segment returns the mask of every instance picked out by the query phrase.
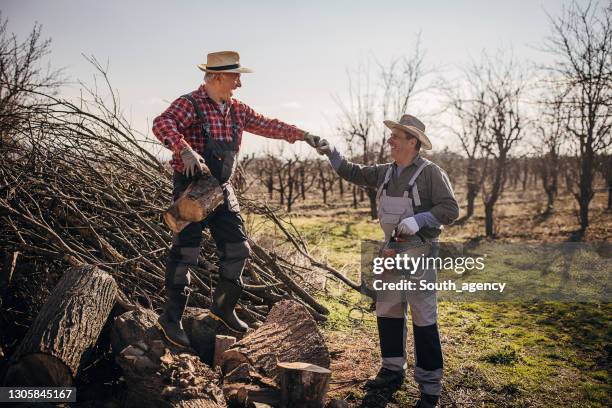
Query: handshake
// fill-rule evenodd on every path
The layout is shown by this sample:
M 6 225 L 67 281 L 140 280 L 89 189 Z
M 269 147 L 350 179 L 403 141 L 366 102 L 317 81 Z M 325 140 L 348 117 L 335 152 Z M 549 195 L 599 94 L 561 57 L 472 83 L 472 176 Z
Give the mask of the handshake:
M 321 139 L 319 136 L 313 135 L 309 133 L 305 133 L 304 137 L 304 141 L 311 146 L 317 150 L 318 154 L 323 155 L 330 156 L 332 152 L 332 147 L 326 139 Z

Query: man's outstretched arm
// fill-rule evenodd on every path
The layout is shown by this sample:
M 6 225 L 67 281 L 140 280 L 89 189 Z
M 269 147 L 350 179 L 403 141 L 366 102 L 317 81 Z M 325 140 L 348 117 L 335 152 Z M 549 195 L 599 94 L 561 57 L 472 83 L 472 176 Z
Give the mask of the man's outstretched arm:
M 248 132 L 269 138 L 286 140 L 290 143 L 304 140 L 306 132 L 292 125 L 290 125 L 277 119 L 270 119 L 256 112 L 244 103 L 239 103 L 239 108 L 241 112 L 244 112 L 244 130 Z
M 344 179 L 354 184 L 376 188 L 381 184 L 385 174 L 390 164 L 364 165 L 353 163 L 343 157 L 335 147 L 331 146 L 327 140 L 323 139 L 319 142 L 317 149 L 318 154 L 329 156 L 328 157 L 332 166 L 338 175 Z

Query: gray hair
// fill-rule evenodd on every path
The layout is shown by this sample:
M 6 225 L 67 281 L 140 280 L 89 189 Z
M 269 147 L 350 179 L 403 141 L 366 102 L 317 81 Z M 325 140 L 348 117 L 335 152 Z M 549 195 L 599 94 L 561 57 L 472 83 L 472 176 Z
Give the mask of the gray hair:
M 219 76 L 221 74 L 217 73 L 205 72 L 204 79 L 205 82 L 209 82 L 213 80 Z

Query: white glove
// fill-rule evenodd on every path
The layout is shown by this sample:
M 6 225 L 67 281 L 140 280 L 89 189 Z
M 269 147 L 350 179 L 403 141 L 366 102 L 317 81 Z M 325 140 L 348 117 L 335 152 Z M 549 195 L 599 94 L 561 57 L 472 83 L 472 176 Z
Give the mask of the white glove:
M 328 141 L 325 139 L 321 139 L 316 149 L 319 154 L 322 155 L 330 156 L 332 152 L 332 148 Z
M 414 217 L 404 218 L 397 226 L 397 231 L 399 235 L 414 235 L 418 232 L 420 228 L 417 222 Z
M 209 170 L 205 163 L 205 160 L 195 151 L 191 147 L 186 147 L 180 152 L 180 156 L 183 162 L 184 166 L 184 173 L 186 177 L 193 177 L 199 174 L 210 174 Z
M 320 137 L 309 133 L 305 133 L 304 138 L 303 140 L 312 147 L 315 148 L 317 148 L 321 138 Z

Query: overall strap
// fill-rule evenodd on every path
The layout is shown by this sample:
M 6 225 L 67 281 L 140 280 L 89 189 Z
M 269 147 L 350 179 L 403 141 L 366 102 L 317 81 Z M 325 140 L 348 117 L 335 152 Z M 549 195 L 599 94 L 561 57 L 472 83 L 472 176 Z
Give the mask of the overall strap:
M 231 103 L 228 108 L 230 111 L 232 122 L 232 149 L 237 150 L 238 139 L 240 131 L 239 124 L 236 111 Z
M 381 185 L 379 186 L 376 197 L 377 202 L 379 202 L 383 189 L 385 188 L 391 177 L 393 172 L 393 167 L 394 166 L 390 165 L 385 174 L 384 180 L 383 181 Z
M 207 120 L 205 115 L 204 115 L 196 101 L 191 94 L 186 94 L 181 96 L 181 98 L 188 100 L 192 105 L 195 111 L 197 117 L 201 124 L 202 132 L 203 130 L 206 145 L 209 145 L 210 139 L 211 141 L 209 124 Z
M 431 161 L 428 160 L 423 158 L 421 163 L 410 180 L 408 184 L 408 189 L 412 189 L 412 196 L 415 207 L 417 207 L 421 205 L 420 197 L 418 191 L 417 185 L 416 184 L 416 180 L 426 166 L 431 165 Z

